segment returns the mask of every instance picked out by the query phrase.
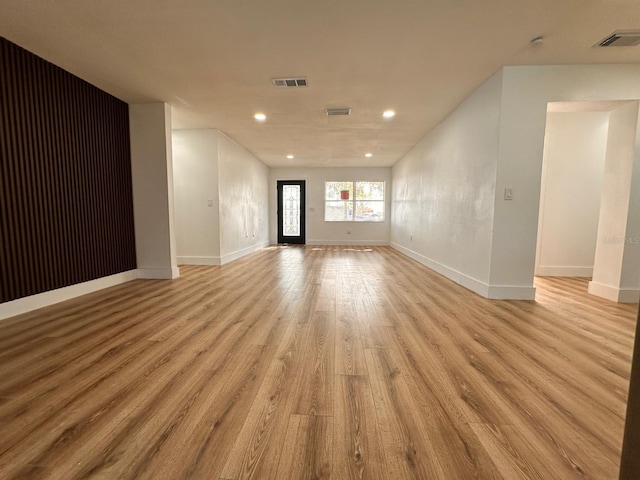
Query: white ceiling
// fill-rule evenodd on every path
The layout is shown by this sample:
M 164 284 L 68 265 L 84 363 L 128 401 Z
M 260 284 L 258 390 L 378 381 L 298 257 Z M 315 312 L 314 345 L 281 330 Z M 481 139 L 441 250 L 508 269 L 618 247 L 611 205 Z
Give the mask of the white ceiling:
M 219 128 L 270 166 L 391 166 L 500 66 L 525 64 L 640 63 L 640 47 L 591 48 L 614 30 L 640 28 L 640 4 L 635 0 L 319 0 L 0 0 L 0 35 L 58 65 L 129 103 L 163 101 L 172 105 L 174 128 Z M 308 76 L 309 88 L 279 89 L 272 85 L 271 77 Z M 352 116 L 327 118 L 324 108 L 351 106 Z M 381 115 L 384 109 L 395 109 L 397 117 L 386 121 Z M 252 118 L 258 110 L 269 117 L 262 125 Z M 537 34 L 546 37 L 542 46 L 528 44 Z M 374 153 L 371 159 L 364 158 L 366 152 Z M 295 154 L 295 160 L 286 159 L 287 154 Z

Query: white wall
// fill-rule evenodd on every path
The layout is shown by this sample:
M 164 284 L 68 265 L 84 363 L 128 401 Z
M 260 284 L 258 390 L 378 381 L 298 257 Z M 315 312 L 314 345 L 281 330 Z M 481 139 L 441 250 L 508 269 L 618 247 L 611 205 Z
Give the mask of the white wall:
M 178 130 L 173 132 L 176 203 L 176 217 L 179 259 L 181 264 L 200 264 L 221 265 L 268 245 L 268 168 L 251 154 L 220 131 L 211 129 L 198 130 Z
M 588 101 L 627 100 L 640 98 L 640 65 L 593 65 L 589 66 L 554 66 L 504 67 L 503 80 L 499 156 L 497 176 L 490 284 L 499 288 L 503 286 L 511 290 L 516 298 L 534 298 L 533 281 L 536 247 L 542 161 L 547 103 L 558 101 Z M 636 136 L 634 177 L 637 173 L 640 150 L 640 137 Z M 513 188 L 513 201 L 504 201 L 502 194 L 505 187 Z M 632 210 L 640 209 L 640 203 L 633 202 Z
M 201 130 L 177 130 L 173 132 L 173 158 L 175 202 L 176 236 L 178 264 L 220 264 L 219 198 L 218 183 L 218 135 L 216 130 L 203 129 Z
M 640 268 L 638 225 L 637 209 L 632 208 L 638 201 L 637 190 L 633 194 L 634 147 L 638 118 L 638 102 L 631 102 L 626 105 L 613 111 L 611 115 L 605 165 L 602 199 L 599 219 L 598 240 L 595 256 L 595 262 L 593 278 L 589 285 L 589 292 L 616 301 L 629 302 L 634 303 L 638 301 L 638 280 Z
M 505 67 L 481 86 L 439 125 L 412 149 L 393 169 L 393 197 L 391 235 L 392 245 L 407 254 L 475 291 L 490 298 L 517 299 L 535 299 L 533 281 L 535 262 L 545 124 L 548 103 L 562 101 L 590 101 L 627 100 L 640 98 L 640 65 L 597 65 L 593 66 L 555 66 Z M 640 135 L 636 132 L 632 189 L 634 198 L 640 198 Z M 625 262 L 640 266 L 640 245 L 626 245 Z M 630 202 L 628 225 L 634 219 L 640 220 L 640 202 Z M 513 191 L 512 199 L 504 199 L 505 187 Z
M 500 99 L 502 83 L 502 72 L 498 72 L 482 85 L 438 126 L 425 137 L 399 162 L 393 167 L 393 194 L 391 240 L 394 247 L 454 280 L 487 297 L 490 272 L 491 245 L 500 116 Z
M 222 264 L 268 245 L 269 239 L 269 171 L 268 167 L 239 145 L 224 134 L 218 131 L 218 160 L 220 254 Z
M 129 105 L 129 111 L 133 195 L 137 264 L 139 278 L 175 278 L 180 275 L 177 266 L 174 227 L 173 175 L 171 141 L 171 114 L 170 107 L 163 103 Z
M 361 168 L 283 168 L 271 169 L 269 176 L 269 207 L 270 217 L 269 236 L 271 243 L 277 243 L 277 180 L 306 180 L 306 243 L 310 245 L 389 245 L 391 201 L 391 168 L 371 168 L 363 167 Z M 384 222 L 324 222 L 325 188 L 325 181 L 385 181 L 385 187 L 386 217 Z
M 546 119 L 546 129 L 544 151 L 536 264 L 536 274 L 544 276 L 572 276 L 591 277 L 593 273 L 599 218 L 610 111 L 598 112 L 548 112 Z

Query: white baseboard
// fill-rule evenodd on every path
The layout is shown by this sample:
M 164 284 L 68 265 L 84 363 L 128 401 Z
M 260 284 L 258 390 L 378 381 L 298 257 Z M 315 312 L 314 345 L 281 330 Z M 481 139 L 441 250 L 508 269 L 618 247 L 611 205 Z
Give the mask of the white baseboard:
M 490 285 L 488 294 L 485 298 L 500 300 L 527 300 L 534 301 L 535 299 L 536 288 L 532 286 L 491 285 Z
M 486 298 L 493 299 L 518 300 L 535 300 L 535 287 L 530 286 L 490 285 L 442 264 L 392 241 L 390 246 L 402 253 L 468 289 Z
M 137 270 L 138 274 L 137 278 L 144 279 L 174 279 L 179 277 L 180 273 L 178 267 L 174 267 L 170 268 L 140 268 Z
M 179 265 L 221 265 L 221 258 L 212 256 L 180 256 L 176 258 Z
M 177 258 L 178 264 L 187 265 L 214 265 L 218 266 L 223 265 L 247 255 L 266 248 L 271 244 L 268 240 L 220 257 L 214 256 L 178 256 Z
M 132 270 L 124 272 L 66 287 L 18 299 L 0 304 L 0 320 L 25 313 L 58 303 L 83 295 L 133 280 L 138 278 L 137 270 Z
M 588 293 L 619 303 L 638 303 L 640 298 L 640 289 L 632 289 L 615 287 L 591 281 L 588 283 Z
M 580 267 L 576 266 L 538 266 L 535 275 L 540 276 L 574 277 L 593 277 L 593 267 L 585 266 Z
M 261 250 L 269 245 L 269 241 L 265 241 L 243 249 L 234 252 L 229 254 L 224 255 L 220 257 L 220 265 L 224 265 L 228 263 L 238 259 L 242 257 Z
M 389 246 L 389 241 L 369 240 L 307 240 L 305 245 L 316 246 L 320 246 L 324 245 L 329 246 L 355 246 L 353 245 L 362 246 Z
M 462 286 L 486 298 L 492 298 L 489 295 L 490 288 L 489 285 L 476 279 L 463 274 L 459 272 L 456 272 L 456 278 L 449 277 L 443 273 L 441 274 L 455 281 Z

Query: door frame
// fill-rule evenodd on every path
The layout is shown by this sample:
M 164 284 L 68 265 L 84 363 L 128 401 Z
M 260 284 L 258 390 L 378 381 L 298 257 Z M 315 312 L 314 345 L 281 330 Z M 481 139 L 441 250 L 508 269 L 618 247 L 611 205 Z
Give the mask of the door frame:
M 277 244 L 306 244 L 306 179 L 278 179 L 276 182 L 276 214 Z M 283 237 L 283 226 L 281 214 L 283 209 L 281 193 L 281 185 L 298 185 L 301 187 L 300 198 L 300 237 Z M 287 241 L 292 238 L 295 238 L 295 241 Z

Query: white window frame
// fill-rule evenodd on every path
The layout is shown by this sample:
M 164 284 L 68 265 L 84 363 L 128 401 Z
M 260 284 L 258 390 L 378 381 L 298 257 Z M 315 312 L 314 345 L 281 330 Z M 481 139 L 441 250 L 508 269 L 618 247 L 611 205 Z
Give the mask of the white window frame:
M 337 222 L 362 223 L 382 223 L 386 222 L 387 215 L 386 206 L 386 181 L 380 180 L 362 180 L 358 181 L 344 180 L 331 180 L 325 182 L 324 221 L 333 223 Z M 350 218 L 335 220 L 327 219 L 327 204 L 341 201 L 339 200 L 327 198 L 327 186 L 332 183 L 351 184 L 351 192 L 353 192 L 353 197 L 348 200 L 343 200 L 343 202 L 353 202 L 353 211 Z M 357 199 L 357 186 L 361 183 L 382 183 L 382 200 Z M 372 217 L 369 219 L 358 219 L 356 214 L 357 208 L 357 203 L 370 202 L 382 204 L 383 217 L 381 219 L 378 217 Z

